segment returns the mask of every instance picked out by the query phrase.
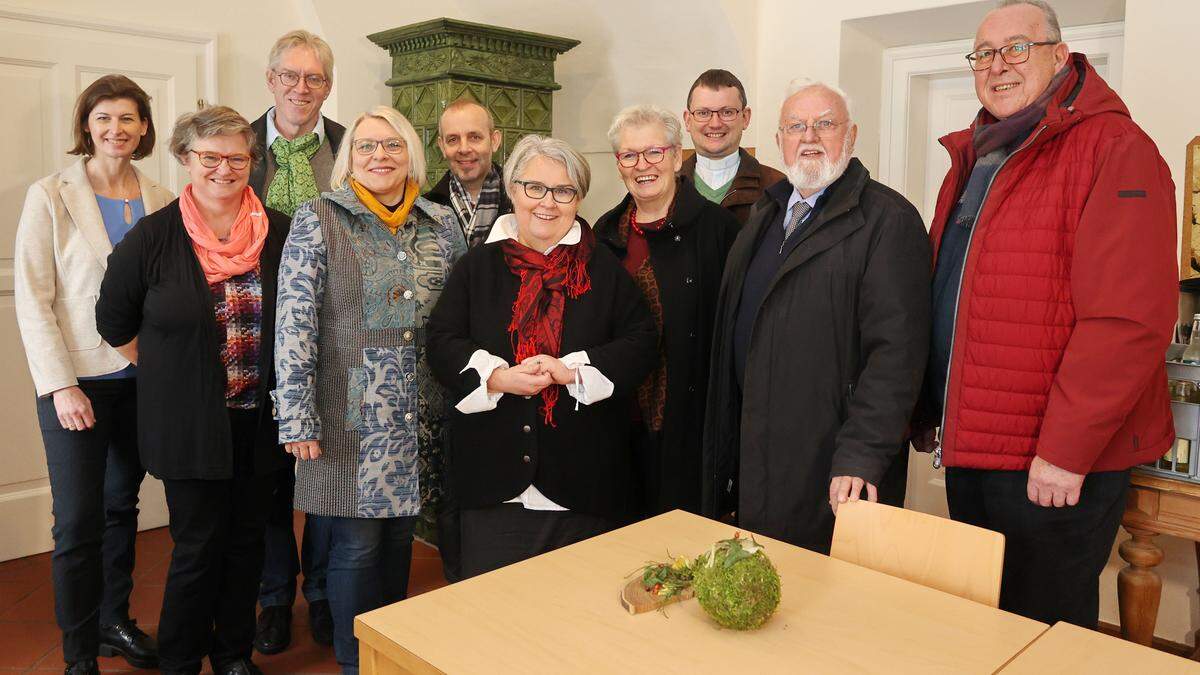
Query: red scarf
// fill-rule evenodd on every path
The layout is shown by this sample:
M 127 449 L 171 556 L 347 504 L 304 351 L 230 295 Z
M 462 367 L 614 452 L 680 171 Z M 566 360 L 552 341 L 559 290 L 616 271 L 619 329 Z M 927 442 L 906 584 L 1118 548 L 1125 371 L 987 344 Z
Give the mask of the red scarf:
M 673 199 L 666 216 L 649 223 L 638 223 L 636 219 L 637 215 L 636 204 L 631 200 L 628 211 L 629 230 L 626 245 L 626 255 L 623 262 L 624 267 L 632 276 L 636 277 L 639 270 L 649 257 L 649 248 L 645 235 L 645 231 L 659 231 L 664 227 L 673 214 L 675 204 Z
M 508 329 L 512 342 L 515 362 L 519 363 L 530 357 L 542 354 L 560 357 L 562 322 L 566 296 L 575 299 L 590 290 L 590 280 L 587 270 L 587 264 L 591 257 L 595 239 L 590 227 L 581 224 L 581 242 L 573 245 L 558 245 L 546 255 L 527 247 L 515 239 L 507 239 L 502 242 L 502 251 L 509 270 L 521 280 Z M 553 411 L 558 395 L 558 387 L 551 385 L 542 390 L 543 405 L 542 409 L 545 425 L 554 426 Z

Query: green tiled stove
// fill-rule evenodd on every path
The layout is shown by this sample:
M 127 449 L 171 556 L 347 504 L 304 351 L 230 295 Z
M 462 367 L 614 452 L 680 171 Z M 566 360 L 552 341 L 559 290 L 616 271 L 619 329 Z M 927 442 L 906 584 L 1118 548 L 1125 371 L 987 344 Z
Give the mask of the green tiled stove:
M 462 98 L 475 100 L 490 110 L 503 134 L 502 147 L 493 160 L 502 164 L 519 137 L 529 133 L 550 134 L 552 130 L 552 92 L 562 87 L 554 81 L 554 63 L 557 56 L 580 44 L 577 40 L 443 18 L 369 34 L 370 40 L 388 51 L 392 59 L 391 77 L 386 84 L 392 88 L 392 105 L 410 120 L 422 138 L 428 163 L 427 176 L 431 186 L 446 171 L 446 163 L 436 145 L 438 117 L 448 104 Z

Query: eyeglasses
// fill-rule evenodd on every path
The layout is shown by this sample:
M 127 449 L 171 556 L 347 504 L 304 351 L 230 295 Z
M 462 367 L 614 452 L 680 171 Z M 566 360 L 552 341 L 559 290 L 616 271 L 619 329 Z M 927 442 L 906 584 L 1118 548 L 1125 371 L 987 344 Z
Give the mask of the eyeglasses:
M 356 152 L 361 155 L 370 155 L 374 153 L 378 147 L 382 145 L 386 153 L 392 155 L 400 154 L 406 151 L 407 145 L 403 139 L 395 138 L 382 140 L 368 139 L 356 139 L 353 143 L 353 147 Z
M 1057 41 L 1043 41 L 1039 42 L 1023 42 L 1015 43 L 996 49 L 980 49 L 965 56 L 973 71 L 981 71 L 989 69 L 992 65 L 996 54 L 1000 54 L 1004 63 L 1012 65 L 1023 63 L 1028 61 L 1032 47 L 1036 46 L 1057 45 Z
M 626 167 L 633 167 L 637 165 L 640 157 L 644 157 L 648 164 L 655 165 L 663 161 L 668 151 L 671 150 L 672 146 L 653 146 L 639 152 L 631 151 L 620 152 L 614 153 L 620 165 Z
M 718 110 L 703 108 L 688 111 L 693 118 L 702 123 L 709 121 L 714 114 L 717 114 L 722 121 L 729 122 L 733 121 L 744 110 L 740 108 L 726 107 Z
M 251 156 L 243 154 L 224 155 L 210 152 L 203 152 L 192 150 L 188 151 L 196 155 L 201 165 L 207 168 L 213 169 L 218 168 L 223 161 L 227 162 L 230 168 L 235 171 L 239 171 L 245 169 L 251 162 Z
M 578 192 L 574 187 L 568 186 L 559 186 L 551 187 L 539 182 L 518 180 L 513 180 L 514 184 L 522 185 L 525 195 L 531 199 L 540 200 L 548 193 L 552 193 L 552 197 L 555 202 L 562 204 L 568 204 L 572 202 L 576 199 Z
M 286 70 L 274 72 L 285 86 L 292 87 L 296 86 L 300 81 L 302 76 L 298 73 Z M 323 89 L 328 83 L 328 79 L 321 75 L 309 74 L 302 77 L 309 89 L 316 90 Z
M 837 122 L 832 120 L 824 119 L 812 123 L 811 125 L 804 122 L 795 122 L 778 128 L 786 135 L 791 136 L 802 136 L 811 128 L 818 137 L 826 137 L 830 135 L 840 126 L 846 122 Z

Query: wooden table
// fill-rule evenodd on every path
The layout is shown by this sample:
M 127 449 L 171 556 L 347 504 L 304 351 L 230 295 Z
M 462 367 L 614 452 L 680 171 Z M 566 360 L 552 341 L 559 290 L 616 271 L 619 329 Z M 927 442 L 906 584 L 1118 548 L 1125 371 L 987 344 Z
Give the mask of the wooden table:
M 676 511 L 359 616 L 355 624 L 364 675 L 403 673 L 725 672 L 744 673 L 794 672 L 993 673 L 1047 629 L 1047 625 L 760 536 L 782 577 L 782 602 L 776 614 L 758 631 L 742 632 L 719 629 L 693 600 L 669 607 L 667 612 L 630 616 L 619 606 L 618 595 L 630 572 L 652 559 L 666 559 L 667 553 L 693 556 L 734 533 L 731 526 Z
M 1122 525 L 1133 537 L 1121 543 L 1118 553 L 1129 565 L 1118 574 L 1118 600 L 1122 635 L 1127 639 L 1148 646 L 1152 644 L 1161 594 L 1161 577 L 1152 569 L 1162 562 L 1164 554 L 1153 540 L 1158 534 L 1166 534 L 1193 540 L 1200 559 L 1200 485 L 1135 472 L 1132 476 Z M 1191 658 L 1200 657 L 1200 639 Z
M 1001 670 L 1001 675 L 1043 675 L 1049 673 L 1060 675 L 1127 675 L 1133 673 L 1139 675 L 1200 674 L 1200 664 L 1173 655 L 1069 624 L 1060 622 L 1044 633 Z

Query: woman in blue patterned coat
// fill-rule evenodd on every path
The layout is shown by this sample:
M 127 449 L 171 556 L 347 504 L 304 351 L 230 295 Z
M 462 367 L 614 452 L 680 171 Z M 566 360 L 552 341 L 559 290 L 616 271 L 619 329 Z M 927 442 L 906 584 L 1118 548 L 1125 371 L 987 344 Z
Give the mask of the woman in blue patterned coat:
M 329 518 L 332 533 L 327 584 L 334 625 L 335 655 L 345 673 L 358 673 L 358 646 L 353 634 L 353 616 L 405 598 L 414 525 L 421 505 L 418 460 L 440 442 L 444 398 L 427 367 L 425 357 L 425 321 L 441 291 L 452 263 L 466 250 L 452 211 L 418 196 L 426 171 L 421 141 L 410 123 L 394 109 L 380 106 L 360 115 L 350 129 L 350 141 L 340 148 L 331 177 L 332 191 L 300 207 L 295 215 L 280 266 L 276 352 L 277 388 L 274 393 L 281 442 L 298 459 L 295 506 L 312 515 Z

